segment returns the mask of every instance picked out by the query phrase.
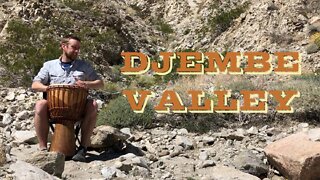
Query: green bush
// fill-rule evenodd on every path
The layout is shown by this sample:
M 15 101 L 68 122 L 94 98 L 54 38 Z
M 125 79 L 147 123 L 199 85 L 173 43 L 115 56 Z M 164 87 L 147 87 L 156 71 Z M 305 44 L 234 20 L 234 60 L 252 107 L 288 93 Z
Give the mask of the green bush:
M 0 77 L 1 83 L 10 86 L 30 86 L 32 80 L 32 76 L 36 75 L 43 63 L 47 59 L 53 59 L 59 56 L 60 52 L 59 48 L 59 42 L 53 38 L 50 34 L 44 34 L 45 31 L 42 29 L 45 23 L 45 22 L 41 20 L 33 24 L 27 24 L 20 20 L 14 20 L 9 22 L 8 26 L 7 31 L 10 35 L 5 43 L 0 43 L 0 64 L 5 70 L 5 76 Z M 14 79 L 16 81 L 11 81 Z
M 113 100 L 111 100 L 109 104 L 99 112 L 98 116 L 97 125 L 108 125 L 119 128 L 141 126 L 145 128 L 151 127 L 153 120 L 154 115 L 154 111 L 152 106 L 151 104 L 147 104 L 145 108 L 144 113 L 134 113 L 129 104 L 126 97 L 120 96 L 119 97 Z
M 174 32 L 174 31 L 169 24 L 161 20 L 159 20 L 156 22 L 157 28 L 157 29 L 165 34 L 170 34 Z
M 110 93 L 116 93 L 121 91 L 121 89 L 117 83 L 109 82 L 105 83 L 104 86 L 103 91 Z
M 302 74 L 304 75 L 294 77 L 293 81 L 284 85 L 285 88 L 296 90 L 300 92 L 300 97 L 295 99 L 292 103 L 292 105 L 296 110 L 301 112 L 308 113 L 309 115 L 313 114 L 314 118 L 320 120 L 320 113 L 319 115 L 320 110 L 319 106 L 320 102 L 320 93 L 319 89 L 320 85 L 320 75 L 312 74 Z
M 212 17 L 209 21 L 209 26 L 211 29 L 219 34 L 227 30 L 232 24 L 233 20 L 237 18 L 243 13 L 244 13 L 247 8 L 248 8 L 249 4 L 248 2 L 247 2 L 242 5 L 236 7 L 236 8 L 229 10 L 219 9 L 217 15 Z
M 93 6 L 94 2 L 95 1 L 91 1 L 77 0 L 62 0 L 62 4 L 63 3 L 67 6 L 73 10 L 82 11 L 82 12 L 86 12 L 90 11 Z
M 117 32 L 111 28 L 108 28 L 100 32 L 98 29 L 94 28 L 84 18 L 84 21 L 74 21 L 73 14 L 68 14 L 68 12 L 64 12 L 48 19 L 40 19 L 36 21 L 28 21 L 28 22 L 17 19 L 10 20 L 6 30 L 8 35 L 5 40 L 0 43 L 0 66 L 4 69 L 3 74 L 0 78 L 0 83 L 4 86 L 15 87 L 20 86 L 29 87 L 33 78 L 41 68 L 43 63 L 47 60 L 54 59 L 61 55 L 61 49 L 59 49 L 59 38 L 69 34 L 74 33 L 82 39 L 82 45 L 80 58 L 91 61 L 97 66 L 97 70 L 102 74 L 107 71 L 103 68 L 109 65 L 106 59 L 116 58 L 114 54 L 117 54 L 117 50 L 114 50 L 113 45 L 120 47 L 123 42 Z
M 155 84 L 155 78 L 152 76 L 142 75 L 138 77 L 137 82 L 137 83 L 139 87 L 148 89 Z

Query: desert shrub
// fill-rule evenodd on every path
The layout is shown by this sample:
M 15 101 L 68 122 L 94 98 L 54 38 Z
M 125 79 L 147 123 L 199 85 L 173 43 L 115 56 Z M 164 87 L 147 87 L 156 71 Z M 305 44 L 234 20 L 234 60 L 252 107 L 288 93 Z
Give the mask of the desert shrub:
M 61 0 L 61 2 L 73 10 L 78 11 L 80 11 L 89 15 L 92 15 L 96 17 L 103 15 L 98 8 L 93 9 L 94 7 L 94 1 L 82 0 Z
M 109 82 L 108 82 L 104 84 L 104 88 L 103 89 L 104 92 L 112 93 L 116 93 L 121 91 L 121 89 L 117 83 Z
M 257 90 L 256 86 L 251 80 L 247 79 L 243 76 L 222 75 L 216 75 L 214 79 L 216 87 L 219 89 L 231 90 L 235 92 L 238 92 L 242 90 Z
M 177 79 L 176 83 L 172 85 L 172 89 L 179 94 L 180 97 L 182 101 L 185 106 L 189 106 L 191 103 L 191 97 L 188 93 L 189 90 L 197 90 L 204 91 L 207 98 L 210 98 L 210 94 L 212 94 L 213 93 L 208 91 L 213 88 L 213 84 L 209 84 L 212 79 L 210 76 L 206 75 L 200 75 L 198 76 L 193 77 L 195 78 L 188 76 L 184 76 L 178 79 Z M 196 84 L 197 86 L 194 85 Z
M 91 26 L 89 22 L 83 21 L 74 21 L 74 17 L 66 12 L 61 13 L 49 19 L 44 19 L 40 18 L 35 21 L 25 21 L 14 19 L 9 22 L 6 30 L 8 35 L 5 40 L 0 43 L 0 64 L 3 69 L 3 74 L 0 78 L 0 83 L 5 86 L 9 86 L 13 87 L 20 86 L 30 86 L 32 79 L 37 73 L 46 60 L 54 59 L 61 55 L 61 49 L 59 49 L 59 38 L 72 33 L 78 35 L 82 40 L 82 45 L 80 57 L 82 59 L 88 60 L 93 62 L 99 72 L 102 74 L 107 73 L 109 64 L 106 60 L 113 62 L 122 57 L 120 56 L 119 50 L 122 42 L 119 34 L 111 28 L 107 28 L 101 31 Z
M 209 26 L 211 30 L 219 34 L 227 30 L 232 24 L 234 19 L 238 18 L 248 7 L 249 5 L 249 3 L 247 2 L 242 5 L 240 5 L 230 10 L 220 9 L 218 9 L 218 14 L 210 18 L 209 22 Z
M 310 37 L 310 41 L 314 42 L 319 48 L 320 46 L 320 32 L 318 32 L 314 34 Z
M 320 113 L 319 115 L 320 110 L 319 106 L 320 102 L 320 93 L 319 89 L 320 85 L 320 75 L 312 74 L 304 74 L 302 75 L 293 77 L 293 80 L 282 85 L 282 89 L 289 89 L 296 90 L 300 92 L 300 96 L 299 98 L 295 98 L 295 100 L 291 103 L 297 114 L 302 115 L 302 118 L 310 118 L 309 120 L 313 119 L 319 121 L 320 119 Z
M 62 1 L 65 5 L 69 7 L 73 10 L 84 11 L 90 10 L 90 6 L 91 8 L 93 4 L 93 2 L 81 0 L 62 0 Z
M 137 84 L 139 87 L 148 89 L 155 84 L 155 78 L 152 76 L 144 75 L 140 75 L 142 76 L 138 76 L 137 80 Z
M 154 111 L 152 106 L 151 104 L 147 104 L 145 108 L 144 113 L 134 113 L 131 108 L 128 102 L 126 97 L 120 96 L 119 97 L 113 100 L 111 100 L 109 104 L 99 112 L 98 116 L 97 125 L 108 125 L 119 128 L 126 127 L 132 127 L 141 126 L 145 128 L 151 127 L 153 120 L 154 115 Z
M 0 43 L 0 64 L 5 70 L 5 75 L 1 77 L 1 82 L 8 86 L 30 86 L 33 77 L 38 71 L 41 67 L 43 63 L 46 59 L 53 59 L 59 56 L 60 52 L 59 48 L 59 42 L 53 38 L 52 38 L 50 34 L 44 34 L 43 27 L 46 23 L 41 20 L 33 24 L 29 24 L 25 23 L 20 20 L 14 20 L 9 22 L 8 26 L 7 31 L 10 35 L 5 43 Z M 39 37 L 41 33 L 43 36 Z
M 162 20 L 158 20 L 156 23 L 157 27 L 157 29 L 165 34 L 170 34 L 174 32 L 170 25 Z

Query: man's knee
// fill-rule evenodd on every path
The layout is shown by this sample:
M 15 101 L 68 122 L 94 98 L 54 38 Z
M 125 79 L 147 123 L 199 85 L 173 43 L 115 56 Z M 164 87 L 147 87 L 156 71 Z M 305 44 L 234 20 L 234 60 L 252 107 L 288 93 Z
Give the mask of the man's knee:
M 47 100 L 40 100 L 36 102 L 35 108 L 35 112 L 36 114 L 40 114 L 47 113 L 48 107 L 48 105 Z
M 86 108 L 88 113 L 97 113 L 98 109 L 98 105 L 96 101 L 91 99 L 89 100 L 88 101 L 86 106 L 88 106 Z

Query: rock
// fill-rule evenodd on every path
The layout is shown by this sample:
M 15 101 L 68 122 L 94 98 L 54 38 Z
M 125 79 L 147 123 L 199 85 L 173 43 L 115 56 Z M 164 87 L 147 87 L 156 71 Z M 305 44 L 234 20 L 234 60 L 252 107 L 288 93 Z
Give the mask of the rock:
M 147 161 L 143 158 L 141 157 L 135 157 L 131 159 L 133 165 L 136 165 L 144 168 L 149 169 Z
M 138 156 L 144 156 L 145 154 L 139 147 L 135 146 L 134 145 L 129 143 L 125 143 L 125 149 L 121 152 L 126 153 L 132 153 Z
M 12 115 L 16 113 L 18 107 L 14 106 L 9 106 L 6 111 L 6 113 L 11 114 Z
M 35 132 L 29 131 L 16 131 L 13 135 L 14 138 L 16 142 L 20 143 L 37 144 L 38 142 Z
M 29 112 L 24 110 L 25 111 L 22 111 L 16 114 L 16 117 L 20 120 L 24 120 L 29 118 Z
M 149 170 L 145 168 L 137 166 L 138 167 L 134 167 L 131 174 L 134 176 L 139 176 L 145 179 L 150 179 L 150 176 L 151 174 Z
M 239 155 L 235 157 L 233 164 L 235 168 L 242 171 L 243 172 L 251 174 L 259 177 L 262 176 L 267 175 L 269 169 L 267 165 L 263 163 L 264 162 L 260 159 L 253 153 L 249 151 L 244 151 L 239 154 Z
M 133 167 L 134 166 L 127 161 L 123 162 L 119 162 L 119 161 L 114 164 L 115 168 L 119 169 L 119 170 L 123 171 L 128 174 L 132 169 Z
M 257 128 L 253 126 L 247 130 L 247 133 L 250 135 L 257 135 L 258 133 L 258 128 Z
M 26 96 L 26 94 L 19 94 L 16 98 L 16 100 L 21 101 L 25 100 Z
M 170 154 L 171 153 L 167 150 L 161 150 L 158 155 L 160 157 L 166 156 Z
M 199 158 L 200 160 L 204 161 L 208 159 L 209 157 L 207 152 L 205 151 L 201 152 L 200 151 Z
M 188 130 L 184 128 L 180 128 L 182 129 L 178 129 L 177 132 L 178 135 L 184 135 L 188 134 Z
M 101 172 L 103 176 L 106 180 L 113 179 L 111 178 L 116 177 L 116 173 L 117 169 L 116 168 L 112 166 L 113 167 L 104 167 L 101 171 Z
M 58 180 L 59 178 L 53 176 L 44 171 L 37 167 L 31 165 L 31 164 L 21 161 L 18 160 L 18 161 L 10 165 L 10 171 L 11 169 L 14 173 L 11 175 L 17 180 L 44 180 L 42 179 L 51 180 Z
M 99 99 L 97 99 L 96 102 L 98 106 L 98 109 L 101 109 L 103 107 L 104 103 L 104 102 Z
M 145 146 L 148 152 L 151 152 L 149 153 L 153 154 L 157 153 L 157 151 L 153 144 L 152 144 L 148 141 L 146 141 Z
M 275 11 L 280 9 L 273 3 L 269 3 L 271 4 L 268 4 L 267 10 L 271 11 Z
M 307 54 L 310 54 L 315 53 L 319 51 L 319 46 L 318 45 L 314 43 L 309 43 L 311 44 L 307 45 L 305 49 Z
M 193 143 L 189 138 L 182 136 L 177 136 L 176 139 L 176 144 L 183 147 L 185 150 L 193 149 L 194 147 Z
M 169 155 L 170 155 L 171 158 L 179 155 L 183 152 L 183 147 L 181 146 L 175 146 L 173 150 L 171 151 Z
M 308 137 L 308 132 L 299 132 L 301 133 L 294 134 L 270 144 L 265 148 L 265 152 L 269 162 L 275 167 L 279 170 L 281 174 L 290 179 L 316 179 L 320 177 L 320 142 L 315 142 L 311 141 L 309 135 Z M 318 131 L 320 134 L 320 129 L 311 131 Z
M 214 137 L 206 136 L 205 137 L 204 136 L 202 140 L 205 144 L 210 145 L 214 144 L 215 137 L 214 139 Z
M 130 128 L 124 128 L 120 129 L 121 132 L 130 136 L 132 136 Z
M 0 113 L 5 113 L 6 112 L 6 108 L 4 104 L 0 104 Z M 0 97 L 1 97 L 1 96 L 0 95 Z
M 2 122 L 5 126 L 6 125 L 10 124 L 13 120 L 12 116 L 10 114 L 6 113 L 3 115 Z
M 217 133 L 217 136 L 220 137 L 232 140 L 236 140 L 241 141 L 245 136 L 244 137 L 245 131 L 242 129 L 237 129 L 237 131 L 233 132 L 229 132 L 232 130 L 222 131 L 221 133 Z
M 205 168 L 214 166 L 217 164 L 212 160 L 207 160 L 203 161 L 202 163 L 200 163 L 199 167 L 201 168 Z
M 299 129 L 306 128 L 310 125 L 307 123 L 302 123 L 298 124 L 298 126 Z
M 320 16 L 315 16 L 311 18 L 310 18 L 309 22 L 310 26 L 308 27 L 310 31 L 311 30 L 315 30 L 319 32 L 320 32 Z
M 91 137 L 91 147 L 94 148 L 104 148 L 111 147 L 123 142 L 130 137 L 126 134 L 121 132 L 119 129 L 111 127 L 112 126 L 99 126 L 94 129 L 93 134 Z
M 41 151 L 34 154 L 33 154 L 31 158 L 26 160 L 26 162 L 36 166 L 50 174 L 58 177 L 62 177 L 61 176 L 64 170 L 65 161 L 65 157 L 62 153 L 50 152 L 43 152 Z
M 13 91 L 9 91 L 11 92 L 8 92 L 7 96 L 4 98 L 8 101 L 14 101 L 15 99 L 15 93 Z
M 161 177 L 161 179 L 165 179 L 170 178 L 173 176 L 169 173 L 171 172 L 168 172 L 164 173 Z
M 257 177 L 240 171 L 235 169 L 235 168 L 218 165 L 219 166 L 215 166 L 209 169 L 202 169 L 206 171 L 205 176 L 201 179 L 207 180 L 211 179 L 218 180 L 259 180 L 261 179 Z
M 147 154 L 146 156 L 149 160 L 154 162 L 157 161 L 158 161 L 158 159 L 155 155 L 151 154 Z
M 310 129 L 307 133 L 310 140 L 316 142 L 320 142 L 320 132 L 319 128 L 315 129 Z

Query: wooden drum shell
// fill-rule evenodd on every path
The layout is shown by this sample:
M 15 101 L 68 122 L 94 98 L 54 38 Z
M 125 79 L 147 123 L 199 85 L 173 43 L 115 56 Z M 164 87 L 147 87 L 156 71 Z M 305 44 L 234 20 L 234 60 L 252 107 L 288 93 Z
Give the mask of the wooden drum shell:
M 88 93 L 88 89 L 77 86 L 71 85 L 53 85 L 48 88 L 47 93 L 48 107 L 50 119 L 56 123 L 54 132 L 50 148 L 50 151 L 59 152 L 64 154 L 65 156 L 70 157 L 74 155 L 76 150 L 75 139 L 74 126 L 75 122 L 79 121 L 85 109 Z

